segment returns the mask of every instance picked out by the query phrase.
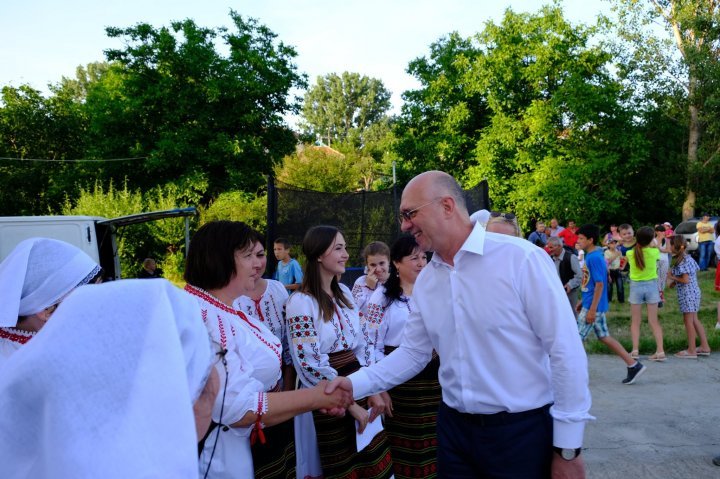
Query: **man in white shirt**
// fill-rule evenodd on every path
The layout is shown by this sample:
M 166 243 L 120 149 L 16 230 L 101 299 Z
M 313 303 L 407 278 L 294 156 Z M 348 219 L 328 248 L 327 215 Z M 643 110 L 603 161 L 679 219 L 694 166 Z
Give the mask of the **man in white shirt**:
M 401 346 L 383 360 L 346 378 L 336 378 L 327 388 L 343 387 L 358 398 L 386 390 L 411 378 L 430 360 L 433 348 L 440 355 L 441 365 L 439 377 L 444 397 L 438 415 L 438 470 L 440 478 L 451 478 L 505 475 L 527 479 L 552 477 L 585 478 L 584 465 L 580 452 L 586 421 L 594 419 L 588 413 L 591 404 L 587 371 L 587 359 L 578 335 L 572 311 L 552 261 L 543 250 L 522 239 L 491 233 L 470 221 L 460 187 L 452 177 L 443 172 L 433 171 L 419 174 L 404 189 L 401 205 L 402 230 L 413 234 L 422 250 L 435 252 L 431 261 L 418 277 L 413 292 L 410 314 Z

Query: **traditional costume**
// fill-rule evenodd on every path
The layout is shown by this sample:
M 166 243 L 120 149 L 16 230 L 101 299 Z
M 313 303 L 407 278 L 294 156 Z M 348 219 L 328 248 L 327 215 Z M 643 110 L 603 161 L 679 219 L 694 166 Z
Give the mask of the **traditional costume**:
M 329 322 L 323 320 L 317 301 L 308 294 L 295 292 L 289 299 L 286 308 L 293 360 L 301 382 L 305 387 L 314 387 L 321 379 L 331 380 L 339 375 L 345 376 L 374 361 L 374 354 L 361 325 L 356 307 L 348 308 L 335 300 L 335 313 Z M 349 414 L 341 418 L 328 416 L 315 412 L 314 419 L 323 472 L 326 479 L 351 477 L 362 478 L 386 478 L 392 476 L 392 461 L 384 432 L 380 432 L 364 450 L 358 452 L 356 445 L 355 419 Z M 352 298 L 349 289 L 341 284 L 341 288 L 347 300 Z M 366 408 L 366 400 L 357 402 Z
M 200 456 L 200 474 L 202 478 L 209 469 L 208 478 L 295 477 L 295 460 L 292 421 L 287 421 L 264 430 L 261 420 L 247 427 L 229 427 L 244 417 L 246 413 L 252 412 L 260 416 L 267 412 L 267 392 L 280 391 L 282 345 L 277 337 L 261 321 L 253 321 L 242 312 L 226 305 L 208 292 L 188 284 L 184 289 L 195 297 L 200 306 L 200 314 L 213 340 L 226 350 L 228 376 L 226 391 L 218 395 L 213 412 L 213 425 L 207 435 Z M 255 468 L 251 450 L 251 435 L 254 440 L 265 441 L 266 455 Z M 219 369 L 223 380 L 226 372 Z
M 388 391 L 393 404 L 393 416 L 385 418 L 385 429 L 389 440 L 396 478 L 431 478 L 437 476 L 437 439 L 436 428 L 438 407 L 442 399 L 442 394 L 438 379 L 439 360 L 436 353 L 433 358 L 423 370 L 414 377 Z M 385 287 L 380 287 L 369 297 L 367 312 L 367 327 L 369 331 L 369 340 L 374 346 L 377 360 L 381 361 L 385 356 L 400 345 L 408 317 L 411 311 L 410 298 L 404 295 L 388 304 L 389 299 L 385 294 Z
M 100 267 L 86 254 L 76 247 L 62 241 L 46 238 L 30 238 L 19 243 L 0 265 L 0 343 L 0 365 L 12 354 L 33 337 L 36 332 L 16 328 L 19 317 L 33 315 L 59 303 L 69 293 L 77 287 L 86 284 L 100 272 Z
M 258 300 L 243 295 L 234 302 L 234 307 L 247 315 L 264 323 L 281 342 L 283 349 L 283 364 L 292 366 L 292 360 L 288 344 L 287 327 L 285 315 L 285 306 L 289 295 L 282 282 L 274 280 L 267 280 L 266 289 Z M 304 479 L 322 478 L 322 473 L 315 431 L 311 411 L 295 416 L 294 421 L 295 448 L 297 477 Z M 252 449 L 257 474 L 258 459 L 257 450 L 268 448 L 257 443 Z M 270 432 L 275 428 L 270 428 L 265 432 Z
M 10 357 L 0 369 L 0 475 L 3 479 L 42 478 L 121 479 L 147 477 L 197 478 L 197 436 L 192 406 L 207 381 L 213 362 L 213 354 L 207 332 L 199 318 L 199 308 L 193 299 L 163 279 L 151 284 L 138 280 L 125 280 L 75 290 L 59 307 L 51 320 L 33 340 Z

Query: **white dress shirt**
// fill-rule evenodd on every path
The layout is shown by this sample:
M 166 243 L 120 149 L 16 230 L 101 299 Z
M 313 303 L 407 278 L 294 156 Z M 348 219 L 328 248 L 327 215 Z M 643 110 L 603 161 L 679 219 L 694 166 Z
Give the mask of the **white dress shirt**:
M 418 276 L 410 304 L 411 311 L 400 347 L 381 361 L 350 376 L 356 399 L 385 390 L 412 378 L 430 360 L 433 347 L 438 352 L 441 362 L 439 377 L 444 403 L 462 413 L 491 414 L 503 411 L 520 412 L 554 403 L 550 410 L 554 420 L 554 446 L 566 448 L 581 448 L 585 422 L 594 419 L 589 413 L 591 399 L 588 384 L 587 359 L 579 337 L 574 316 L 553 264 L 546 252 L 523 239 L 487 232 L 477 224 L 449 266 L 437 253 Z

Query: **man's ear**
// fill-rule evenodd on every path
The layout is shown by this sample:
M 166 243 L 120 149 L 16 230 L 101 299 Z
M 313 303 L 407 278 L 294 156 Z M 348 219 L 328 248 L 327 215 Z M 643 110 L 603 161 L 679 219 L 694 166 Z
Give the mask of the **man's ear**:
M 448 216 L 455 212 L 456 207 L 455 199 L 449 196 L 441 198 L 440 203 L 442 207 L 445 214 Z

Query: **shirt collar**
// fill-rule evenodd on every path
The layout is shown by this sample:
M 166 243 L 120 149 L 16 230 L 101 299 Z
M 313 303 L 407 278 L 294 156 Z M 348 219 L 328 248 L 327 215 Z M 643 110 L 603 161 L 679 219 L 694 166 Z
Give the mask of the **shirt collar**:
M 474 224 L 473 228 L 453 260 L 454 263 L 460 253 L 463 251 L 480 255 L 483 255 L 486 230 L 479 222 Z M 441 258 L 439 254 L 433 254 L 431 262 L 444 265 L 448 264 Z

